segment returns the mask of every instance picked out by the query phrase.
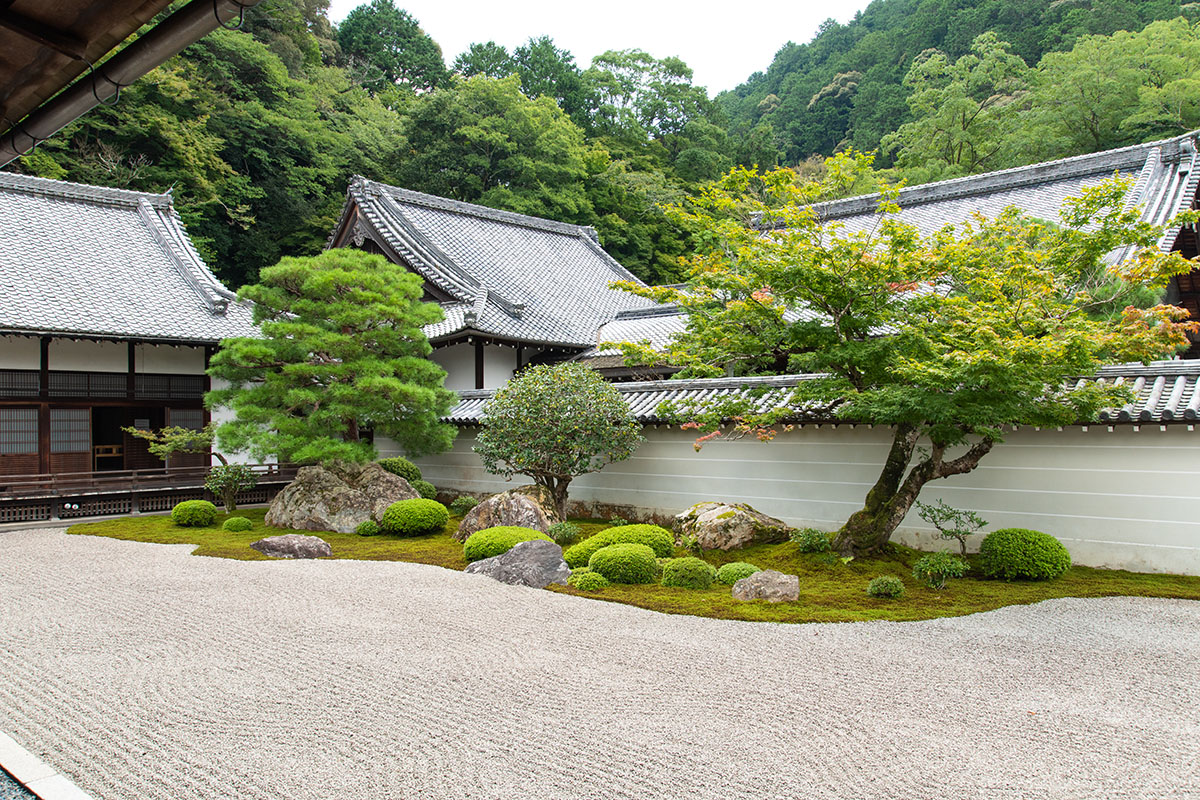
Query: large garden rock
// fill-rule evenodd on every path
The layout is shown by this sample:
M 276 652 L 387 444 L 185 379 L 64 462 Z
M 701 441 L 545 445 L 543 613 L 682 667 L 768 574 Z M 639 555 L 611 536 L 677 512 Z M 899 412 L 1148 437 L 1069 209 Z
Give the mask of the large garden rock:
M 464 571 L 474 574 L 482 574 L 507 584 L 543 588 L 551 583 L 566 585 L 571 572 L 562 556 L 562 548 L 553 542 L 541 540 L 519 542 L 505 553 L 471 563 Z
M 377 464 L 336 463 L 327 467 L 315 466 L 300 468 L 296 478 L 275 497 L 265 517 L 266 525 L 299 530 L 324 530 L 349 533 L 369 518 L 379 523 L 387 507 L 395 501 L 418 498 L 418 494 L 406 480 L 386 471 Z
M 675 517 L 673 525 L 678 545 L 684 536 L 695 537 L 700 547 L 707 550 L 720 549 L 726 551 L 759 542 L 772 543 L 786 541 L 791 529 L 785 522 L 762 513 L 743 503 L 704 502 L 695 505 Z
M 732 597 L 738 601 L 765 600 L 772 602 L 797 601 L 799 597 L 799 579 L 797 575 L 791 575 L 772 570 L 764 570 L 737 581 L 732 588 Z
M 305 559 L 332 556 L 332 551 L 330 545 L 318 537 L 294 533 L 264 538 L 251 544 L 250 547 L 272 558 L 282 558 Z
M 513 526 L 526 527 L 545 533 L 552 524 L 563 521 L 558 514 L 552 493 L 544 487 L 532 484 L 495 495 L 479 503 L 464 516 L 454 537 L 457 541 L 464 541 L 475 531 L 497 526 Z

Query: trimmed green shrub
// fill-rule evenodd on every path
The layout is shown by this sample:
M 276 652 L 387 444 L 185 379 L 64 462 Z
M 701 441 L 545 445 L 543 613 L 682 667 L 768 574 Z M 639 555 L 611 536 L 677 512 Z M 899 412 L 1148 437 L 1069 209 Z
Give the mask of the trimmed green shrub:
M 720 567 L 717 572 L 716 579 L 723 584 L 732 585 L 738 581 L 755 573 L 761 571 L 760 568 L 747 562 L 731 562 Z
M 172 521 L 178 526 L 189 527 L 206 527 L 212 525 L 215 521 L 217 510 L 213 503 L 203 500 L 191 500 L 178 503 L 173 508 L 171 514 Z
M 529 528 L 514 526 L 499 526 L 476 531 L 464 542 L 464 556 L 468 563 L 504 553 L 520 542 L 536 540 L 552 541 L 546 534 Z
M 588 564 L 592 555 L 599 550 L 612 544 L 625 543 L 634 543 L 646 545 L 654 551 L 657 557 L 669 558 L 674 555 L 674 540 L 672 534 L 664 528 L 655 525 L 638 524 L 606 529 L 569 548 L 564 554 L 564 560 L 572 568 Z
M 598 550 L 589 558 L 588 565 L 593 571 L 602 575 L 612 583 L 633 584 L 651 583 L 654 579 L 656 568 L 655 551 L 648 545 L 628 542 L 612 544 Z
M 789 532 L 789 540 L 797 545 L 800 552 L 815 553 L 827 552 L 831 550 L 831 542 L 828 533 L 815 528 L 800 528 Z
M 444 506 L 436 501 L 422 498 L 399 501 L 388 506 L 383 515 L 380 527 L 384 533 L 403 536 L 417 536 L 441 532 L 449 519 L 449 512 Z
M 229 532 L 243 532 L 253 529 L 253 523 L 248 518 L 237 516 L 226 518 L 222 526 L 223 530 Z
M 610 581 L 602 575 L 593 571 L 589 568 L 582 568 L 572 572 L 571 576 L 568 579 L 568 585 L 582 591 L 597 591 L 606 588 L 611 585 Z
M 421 498 L 433 500 L 436 499 L 437 491 L 433 484 L 422 479 L 409 482 L 411 486 L 417 491 Z
M 614 516 L 608 520 L 608 524 L 612 527 L 618 527 L 630 525 L 630 521 L 620 517 Z
M 579 536 L 581 529 L 578 525 L 570 522 L 559 522 L 551 525 L 547 532 L 551 539 L 555 542 L 561 545 L 569 543 Z
M 915 562 L 913 569 L 913 577 L 923 582 L 931 589 L 943 589 L 948 578 L 958 578 L 964 575 L 968 567 L 967 563 L 961 559 L 947 552 L 938 552 L 923 556 Z
M 873 578 L 869 583 L 867 589 L 867 594 L 872 597 L 883 598 L 895 598 L 900 597 L 903 593 L 905 588 L 903 582 L 898 577 L 890 575 L 883 575 Z
M 355 533 L 360 536 L 374 536 L 380 534 L 380 527 L 374 520 L 368 519 L 359 524 L 355 529 Z
M 1068 551 L 1055 537 L 1042 532 L 1028 529 L 1008 528 L 992 532 L 983 539 L 979 553 L 980 568 L 985 575 L 1006 580 L 1022 579 L 1033 580 L 1046 580 L 1058 577 L 1071 567 L 1071 559 Z
M 478 500 L 472 497 L 463 495 L 457 498 L 451 502 L 449 508 L 454 515 L 462 517 L 478 504 Z
M 665 586 L 670 586 L 693 589 L 708 589 L 712 584 L 715 576 L 713 568 L 707 562 L 693 556 L 668 560 L 663 566 L 661 584 Z
M 418 467 L 407 459 L 400 457 L 384 458 L 378 462 L 381 467 L 387 471 L 400 477 L 413 484 L 417 481 L 422 479 L 422 475 Z

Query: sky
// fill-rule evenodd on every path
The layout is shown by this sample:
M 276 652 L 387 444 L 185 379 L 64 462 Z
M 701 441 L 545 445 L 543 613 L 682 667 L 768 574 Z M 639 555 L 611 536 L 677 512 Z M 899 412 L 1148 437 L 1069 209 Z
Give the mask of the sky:
M 657 58 L 680 56 L 694 71 L 693 84 L 706 87 L 711 95 L 737 86 L 755 72 L 765 70 L 778 50 L 787 42 L 808 43 L 823 20 L 832 17 L 843 24 L 868 5 L 870 0 L 756 0 L 752 3 L 663 2 L 655 0 L 607 0 L 585 3 L 560 0 L 510 0 L 506 2 L 471 0 L 395 0 L 397 6 L 406 10 L 441 47 L 448 65 L 472 43 L 493 40 L 511 50 L 533 37 L 550 36 L 558 47 L 569 50 L 583 69 L 588 67 L 593 57 L 611 49 L 641 48 Z M 364 0 L 331 0 L 329 18 L 337 23 Z

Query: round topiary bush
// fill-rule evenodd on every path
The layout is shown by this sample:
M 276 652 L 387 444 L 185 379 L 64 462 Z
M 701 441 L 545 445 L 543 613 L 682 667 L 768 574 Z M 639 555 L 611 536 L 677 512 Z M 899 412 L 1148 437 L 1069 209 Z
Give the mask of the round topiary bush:
M 463 495 L 456 498 L 451 502 L 449 508 L 454 515 L 461 517 L 468 513 L 471 509 L 478 505 L 478 501 L 472 497 Z
M 708 589 L 712 584 L 715 576 L 712 568 L 708 563 L 697 557 L 690 556 L 668 560 L 663 566 L 661 584 L 665 586 L 671 586 L 692 589 Z
M 212 525 L 215 521 L 217 510 L 214 504 L 208 501 L 200 500 L 190 500 L 178 503 L 173 508 L 171 514 L 172 521 L 178 526 L 191 527 L 206 527 Z
M 660 526 L 644 524 L 635 524 L 606 529 L 569 548 L 563 555 L 566 563 L 573 568 L 588 564 L 592 555 L 607 546 L 620 543 L 635 543 L 650 547 L 657 557 L 668 558 L 674 555 L 674 539 L 671 533 Z
M 635 543 L 615 543 L 602 548 L 594 553 L 587 562 L 593 571 L 602 575 L 612 583 L 633 584 L 650 583 L 654 581 L 656 569 L 655 551 L 647 545 Z
M 417 491 L 421 498 L 431 500 L 436 499 L 437 491 L 433 484 L 422 479 L 409 482 L 416 491 Z
M 1015 528 L 997 530 L 987 535 L 980 545 L 979 562 L 982 572 L 989 577 L 1006 579 L 1046 580 L 1056 578 L 1071 567 L 1071 558 L 1065 547 L 1054 536 L 1034 530 Z
M 758 567 L 746 562 L 733 562 L 724 565 L 718 569 L 716 579 L 723 584 L 732 585 L 738 581 L 755 573 L 761 571 Z
M 867 594 L 872 597 L 883 598 L 896 598 L 902 595 L 905 588 L 903 582 L 898 577 L 890 575 L 884 575 L 873 578 L 869 583 L 867 589 Z
M 226 518 L 222 525 L 223 530 L 229 532 L 243 532 L 253 529 L 253 523 L 248 518 L 237 516 Z
M 477 531 L 469 536 L 464 544 L 464 556 L 467 561 L 471 562 L 499 555 L 506 552 L 520 542 L 536 540 L 552 541 L 547 535 L 537 530 L 516 526 L 498 526 Z
M 380 527 L 384 533 L 403 536 L 417 536 L 441 532 L 449 519 L 449 512 L 443 505 L 433 500 L 425 499 L 409 499 L 393 503 L 385 510 Z
M 410 461 L 401 457 L 384 458 L 378 462 L 381 467 L 387 471 L 400 477 L 413 484 L 417 481 L 422 479 L 422 475 L 419 469 Z
M 355 533 L 361 536 L 374 536 L 380 533 L 379 525 L 373 520 L 368 519 L 359 524 L 355 529 Z
M 596 591 L 607 587 L 611 585 L 610 581 L 602 575 L 590 569 L 585 567 L 573 571 L 571 575 L 568 579 L 568 585 L 582 591 Z

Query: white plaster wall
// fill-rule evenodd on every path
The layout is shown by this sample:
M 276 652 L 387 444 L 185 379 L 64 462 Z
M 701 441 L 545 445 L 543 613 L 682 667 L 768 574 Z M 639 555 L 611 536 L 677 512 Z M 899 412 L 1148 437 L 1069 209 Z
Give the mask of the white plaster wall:
M 40 341 L 37 337 L 3 336 L 0 340 L 0 369 L 40 369 Z
M 49 345 L 48 364 L 50 370 L 102 372 L 128 372 L 128 345 L 124 342 L 77 341 L 64 339 L 53 339 Z
M 475 389 L 475 344 L 461 343 L 433 350 L 430 357 L 448 372 L 444 387 L 458 391 Z M 487 344 L 484 348 L 484 389 L 493 389 L 504 385 L 512 376 L 516 368 L 516 348 Z M 526 361 L 538 351 L 530 349 L 523 352 L 523 357 Z
M 516 349 L 511 347 L 487 346 L 484 350 L 484 373 L 485 389 L 492 389 L 501 387 L 511 379 L 516 369 Z M 522 352 L 522 358 L 528 358 L 526 354 Z
M 252 464 L 259 463 L 273 464 L 278 462 L 274 457 L 269 457 L 264 460 L 255 459 L 249 453 L 242 453 L 230 452 L 222 450 L 222 454 L 226 456 L 230 463 Z M 231 409 L 224 407 L 211 409 L 210 419 L 214 424 L 219 425 L 234 419 L 235 415 Z M 217 389 L 229 388 L 228 382 L 218 378 L 213 378 L 211 384 L 211 389 Z M 216 465 L 221 462 L 213 456 L 211 464 Z
M 1010 434 L 972 473 L 929 483 L 920 499 L 928 503 L 939 497 L 955 507 L 975 510 L 991 523 L 989 529 L 1026 526 L 1058 536 L 1080 565 L 1200 575 L 1200 434 L 1182 425 L 1156 426 L 1071 429 L 1061 431 L 1024 429 Z M 884 428 L 810 426 L 779 435 L 770 445 L 751 440 L 709 442 L 699 454 L 693 451 L 694 435 L 674 429 L 646 429 L 646 440 L 631 459 L 574 481 L 571 499 L 635 507 L 645 512 L 675 513 L 697 502 L 715 499 L 742 501 L 790 523 L 834 529 L 858 508 L 881 467 L 891 438 Z M 481 494 L 496 492 L 517 485 L 485 472 L 471 449 L 475 431 L 462 429 L 451 452 L 417 460 L 427 480 L 440 488 Z M 897 534 L 897 540 L 923 547 L 952 548 L 958 544 L 938 541 L 914 511 Z
M 135 352 L 135 370 L 139 373 L 162 374 L 204 374 L 204 347 L 179 347 L 167 345 L 155 345 L 143 344 L 137 346 Z

